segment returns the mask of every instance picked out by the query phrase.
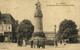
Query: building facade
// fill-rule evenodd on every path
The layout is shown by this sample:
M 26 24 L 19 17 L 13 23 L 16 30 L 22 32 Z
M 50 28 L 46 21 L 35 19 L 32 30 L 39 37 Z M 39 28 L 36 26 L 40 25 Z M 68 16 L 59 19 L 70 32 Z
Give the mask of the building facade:
M 0 24 L 0 36 L 4 36 L 4 40 L 7 41 L 11 41 L 12 28 L 12 25 L 10 24 L 4 24 L 4 22 L 2 20 L 3 23 Z
M 52 40 L 53 41 L 55 37 L 54 32 L 45 32 L 46 40 Z
M 11 14 L 1 14 L 1 11 L 0 14 L 0 41 L 2 41 L 3 43 L 3 41 L 7 42 L 11 42 L 12 41 L 12 37 L 14 36 L 12 36 L 14 32 L 13 31 L 13 30 L 16 25 L 14 24 L 18 24 L 17 23 L 13 17 L 12 18 Z

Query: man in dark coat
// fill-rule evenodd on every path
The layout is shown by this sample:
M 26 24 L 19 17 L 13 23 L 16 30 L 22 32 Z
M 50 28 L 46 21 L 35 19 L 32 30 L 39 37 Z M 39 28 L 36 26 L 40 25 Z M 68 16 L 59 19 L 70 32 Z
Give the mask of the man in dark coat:
M 37 40 L 37 48 L 39 48 L 39 40 Z
M 33 48 L 33 39 L 31 42 L 31 48 Z

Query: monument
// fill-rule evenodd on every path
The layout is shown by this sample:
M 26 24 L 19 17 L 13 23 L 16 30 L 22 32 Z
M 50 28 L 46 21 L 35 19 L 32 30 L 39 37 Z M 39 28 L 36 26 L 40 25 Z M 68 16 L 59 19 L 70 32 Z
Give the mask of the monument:
M 36 10 L 34 16 L 35 20 L 35 24 L 34 31 L 34 33 L 35 31 L 34 36 L 38 36 L 42 37 L 46 35 L 43 33 L 43 25 L 42 20 L 43 16 L 41 8 L 41 4 L 39 0 L 38 1 L 35 5 L 36 5 Z

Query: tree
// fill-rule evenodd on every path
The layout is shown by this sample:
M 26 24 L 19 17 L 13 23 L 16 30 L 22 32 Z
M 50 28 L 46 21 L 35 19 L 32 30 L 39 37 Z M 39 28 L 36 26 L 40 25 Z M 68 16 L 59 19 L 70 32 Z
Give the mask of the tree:
M 74 21 L 70 20 L 66 20 L 65 18 L 64 22 L 63 20 L 59 26 L 59 27 L 58 36 L 59 34 L 58 38 L 63 39 L 69 39 L 69 42 L 73 42 L 77 37 L 78 33 L 77 28 L 76 30 L 77 26 Z M 75 39 L 71 38 L 74 37 Z M 71 40 L 72 39 L 74 40 Z
M 32 23 L 30 23 L 32 22 L 26 19 L 25 19 L 20 23 L 19 28 L 19 32 L 20 36 L 19 34 L 20 38 L 27 39 L 27 40 L 31 37 L 34 30 L 34 27 Z
M 14 42 L 16 42 L 17 36 L 16 38 L 17 32 L 17 30 L 19 29 L 17 29 L 19 25 L 18 22 L 13 20 L 12 27 L 12 41 Z M 14 40 L 15 40 L 16 41 L 14 41 Z

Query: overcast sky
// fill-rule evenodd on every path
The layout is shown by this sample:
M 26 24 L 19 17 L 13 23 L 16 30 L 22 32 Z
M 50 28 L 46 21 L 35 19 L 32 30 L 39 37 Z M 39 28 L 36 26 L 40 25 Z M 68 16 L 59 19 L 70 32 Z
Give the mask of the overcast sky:
M 75 22 L 77 25 L 79 29 L 80 25 L 80 0 L 40 0 L 42 6 L 43 20 L 43 27 L 44 31 L 54 31 L 54 26 L 56 23 L 57 27 L 57 31 L 58 29 L 58 27 L 61 21 L 65 19 L 70 19 L 74 21 L 75 21 Z M 17 21 L 18 19 L 20 23 L 23 19 L 29 19 L 33 24 L 34 25 L 35 25 L 35 21 L 34 17 L 35 9 L 36 9 L 35 4 L 37 1 L 38 0 L 0 0 L 0 11 L 3 13 L 10 13 Z M 49 5 L 53 5 L 60 4 L 61 3 L 65 3 L 71 5 L 75 5 L 73 6 L 47 6 Z

